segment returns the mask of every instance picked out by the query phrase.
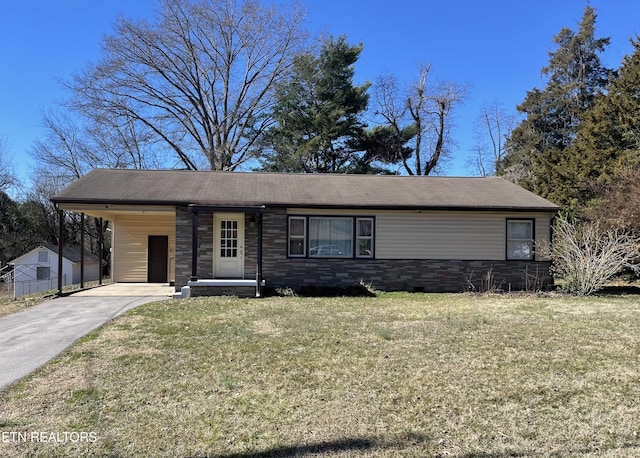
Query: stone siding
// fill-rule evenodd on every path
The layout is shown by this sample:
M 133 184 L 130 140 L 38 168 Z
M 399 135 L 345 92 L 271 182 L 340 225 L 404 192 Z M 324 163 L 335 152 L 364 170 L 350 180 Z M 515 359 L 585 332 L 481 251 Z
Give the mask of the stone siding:
M 256 215 L 246 214 L 245 217 L 245 243 L 244 260 L 245 264 L 244 269 L 244 279 L 256 279 L 257 253 L 257 224 Z M 255 289 L 254 294 L 255 296 Z
M 185 287 L 191 276 L 192 268 L 192 216 L 188 211 L 188 207 L 179 205 L 176 209 L 175 260 L 175 289 L 178 293 L 184 285 Z
M 424 259 L 333 259 L 287 258 L 287 220 L 286 209 L 266 209 L 263 218 L 263 276 L 267 287 L 290 287 L 294 289 L 304 286 L 328 287 L 353 286 L 362 280 L 380 290 L 392 291 L 397 290 L 435 292 L 484 291 L 488 289 L 515 290 L 535 290 L 548 287 L 553 281 L 549 273 L 550 263 L 531 261 L 438 260 Z M 186 207 L 177 207 L 176 212 L 176 291 L 186 284 L 191 275 L 191 216 Z M 213 214 L 202 212 L 199 216 L 198 278 L 212 278 L 213 240 Z M 255 278 L 257 253 L 256 243 L 257 225 L 251 225 L 251 215 L 247 214 L 245 222 L 245 279 Z
M 263 277 L 268 287 L 290 287 L 294 289 L 304 286 L 331 287 L 352 286 L 362 281 L 370 283 L 377 289 L 389 291 L 398 290 L 436 292 L 484 291 L 488 289 L 517 290 L 534 290 L 548 287 L 553 281 L 549 274 L 550 262 L 521 261 L 443 260 L 417 259 L 333 259 L 287 258 L 287 217 L 285 209 L 269 209 L 264 213 L 263 246 Z
M 197 270 L 198 278 L 213 278 L 213 252 L 214 248 L 213 241 L 214 234 L 213 219 L 213 214 L 209 212 L 200 212 L 198 215 L 198 259 Z
M 185 286 L 191 277 L 192 269 L 192 215 L 186 206 L 182 207 L 176 207 L 175 286 L 176 292 Z M 214 243 L 213 212 L 199 212 L 198 217 L 198 263 L 197 268 L 198 278 L 202 279 L 213 278 L 213 257 Z M 256 244 L 257 228 L 254 217 L 251 223 L 252 215 L 245 214 L 245 254 L 244 279 L 255 279 L 257 259 L 257 248 Z
M 277 271 L 265 270 L 264 278 L 268 287 L 290 287 L 294 289 L 304 286 L 329 287 L 343 287 L 355 285 L 362 281 L 380 290 L 391 291 L 458 292 L 466 291 L 509 290 L 536 290 L 548 288 L 552 281 L 548 273 L 550 263 L 536 262 L 518 262 L 447 260 L 393 260 L 315 259 L 288 259 L 287 263 L 276 267 Z

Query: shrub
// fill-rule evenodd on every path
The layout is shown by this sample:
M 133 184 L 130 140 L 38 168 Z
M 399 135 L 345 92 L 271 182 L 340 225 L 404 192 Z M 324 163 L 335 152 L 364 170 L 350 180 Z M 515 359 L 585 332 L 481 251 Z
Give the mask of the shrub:
M 640 243 L 630 232 L 622 229 L 614 228 L 605 229 L 598 222 L 575 222 L 564 216 L 560 216 L 555 220 L 552 247 L 548 250 L 553 263 L 552 268 L 554 273 L 564 280 L 563 291 L 574 295 L 589 295 L 603 288 L 612 277 L 628 269 L 638 270 L 637 262 L 640 257 Z

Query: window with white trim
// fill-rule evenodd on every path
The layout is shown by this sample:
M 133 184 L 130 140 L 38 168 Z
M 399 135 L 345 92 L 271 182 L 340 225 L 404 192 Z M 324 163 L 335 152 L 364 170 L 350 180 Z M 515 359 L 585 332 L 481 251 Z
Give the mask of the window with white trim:
M 373 258 L 373 218 L 356 218 L 356 257 L 363 258 Z
M 48 251 L 44 250 L 39 250 L 38 253 L 38 262 L 41 263 L 48 263 L 49 261 Z
M 506 249 L 507 255 L 507 260 L 532 260 L 534 257 L 534 220 L 526 219 L 511 219 L 507 221 L 507 245 Z
M 315 216 L 288 216 L 288 246 L 287 251 L 289 257 L 334 258 L 374 258 L 374 231 L 375 226 L 373 217 Z
M 288 255 L 291 257 L 304 257 L 306 254 L 306 217 L 292 217 L 289 217 L 288 228 Z

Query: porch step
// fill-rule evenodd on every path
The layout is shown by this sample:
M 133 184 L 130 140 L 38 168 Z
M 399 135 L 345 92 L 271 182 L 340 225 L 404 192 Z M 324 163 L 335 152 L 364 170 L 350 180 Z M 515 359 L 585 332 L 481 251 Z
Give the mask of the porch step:
M 188 284 L 190 286 L 216 286 L 220 287 L 233 286 L 240 286 L 255 287 L 257 282 L 253 279 L 200 279 L 195 281 L 189 281 Z M 262 285 L 263 287 L 265 283 L 263 279 Z
M 219 295 L 233 295 L 241 297 L 256 297 L 257 293 L 256 289 L 257 281 L 252 279 L 201 279 L 194 281 L 188 281 L 188 291 L 182 291 L 181 297 L 193 297 Z M 262 279 L 261 286 L 265 286 L 265 281 Z

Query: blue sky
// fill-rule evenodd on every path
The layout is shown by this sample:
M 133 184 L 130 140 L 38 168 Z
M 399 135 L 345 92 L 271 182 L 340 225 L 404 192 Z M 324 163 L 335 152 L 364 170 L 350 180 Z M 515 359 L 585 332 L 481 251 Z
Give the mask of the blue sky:
M 418 62 L 431 63 L 433 77 L 469 86 L 468 98 L 456 114 L 453 136 L 456 143 L 451 160 L 443 171 L 447 175 L 467 175 L 471 173 L 465 166 L 474 143 L 474 123 L 483 104 L 499 101 L 509 111 L 514 111 L 530 89 L 544 85 L 539 72 L 548 62 L 548 52 L 553 49 L 552 37 L 563 27 L 576 28 L 586 4 L 585 0 L 447 0 L 305 0 L 308 28 L 313 32 L 322 29 L 336 36 L 345 34 L 350 43 L 363 43 L 364 49 L 356 66 L 356 82 L 373 81 L 384 72 L 391 72 L 407 82 L 416 77 Z M 41 111 L 56 106 L 56 101 L 66 97 L 60 82 L 100 58 L 101 38 L 111 32 L 114 20 L 120 15 L 128 17 L 151 17 L 156 7 L 156 0 L 113 0 L 105 1 L 69 0 L 51 1 L 22 0 L 4 3 L 0 12 L 0 138 L 4 139 L 21 176 L 26 180 L 33 165 L 29 153 L 35 140 L 45 135 L 41 125 Z M 611 44 L 602 58 L 609 67 L 618 67 L 624 54 L 631 52 L 629 39 L 640 33 L 640 3 L 636 0 L 590 0 L 598 15 L 597 37 L 611 37 Z

